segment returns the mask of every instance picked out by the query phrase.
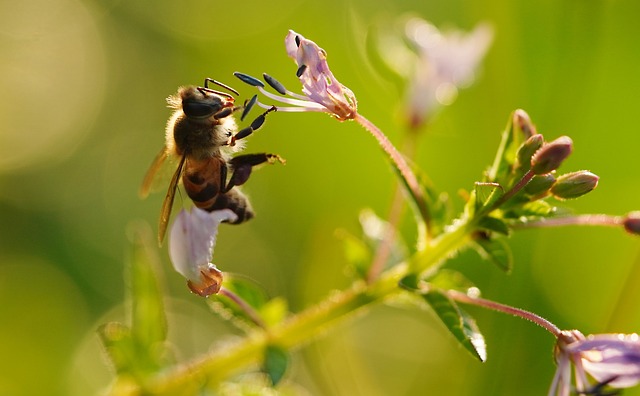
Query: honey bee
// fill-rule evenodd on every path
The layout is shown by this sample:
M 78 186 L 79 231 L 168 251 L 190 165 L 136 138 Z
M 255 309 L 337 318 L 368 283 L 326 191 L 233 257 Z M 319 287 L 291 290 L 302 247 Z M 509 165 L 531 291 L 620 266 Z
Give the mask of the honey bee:
M 180 87 L 176 94 L 167 98 L 168 104 L 174 111 L 167 124 L 165 142 L 165 146 L 155 158 L 145 176 L 139 192 L 142 199 L 148 195 L 159 171 L 168 158 L 177 160 L 178 164 L 169 185 L 161 210 L 158 232 L 158 241 L 161 245 L 165 235 L 178 185 L 181 179 L 187 194 L 197 207 L 209 211 L 224 209 L 231 209 L 238 217 L 232 224 L 239 224 L 254 217 L 254 213 L 246 196 L 235 187 L 244 184 L 248 179 L 254 166 L 264 163 L 285 162 L 276 154 L 261 153 L 231 156 L 243 148 L 242 140 L 261 127 L 267 114 L 277 109 L 273 107 L 260 114 L 248 127 L 238 130 L 233 114 L 242 109 L 242 121 L 256 101 L 257 95 L 240 107 L 235 105 L 234 96 L 226 92 L 209 88 L 209 83 L 217 85 L 234 94 L 239 95 L 236 90 L 218 81 L 208 78 L 204 82 L 204 86 L 192 86 Z

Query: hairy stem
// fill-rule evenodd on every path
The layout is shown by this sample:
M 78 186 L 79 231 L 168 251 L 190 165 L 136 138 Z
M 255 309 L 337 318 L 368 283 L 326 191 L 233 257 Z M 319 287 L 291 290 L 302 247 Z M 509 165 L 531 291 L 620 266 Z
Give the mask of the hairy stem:
M 380 145 L 392 162 L 398 171 L 406 187 L 412 196 L 422 219 L 428 224 L 430 217 L 426 203 L 426 199 L 423 191 L 415 175 L 403 156 L 389 140 L 385 134 L 380 129 L 367 119 L 358 113 L 353 119 L 370 132 L 378 141 Z
M 266 326 L 264 322 L 260 317 L 256 311 L 245 301 L 237 295 L 231 291 L 223 287 L 222 287 L 218 294 L 226 297 L 233 301 L 250 319 L 255 324 L 261 328 L 265 328 Z
M 565 216 L 538 220 L 520 224 L 514 224 L 512 227 L 514 230 L 532 228 L 555 227 L 577 225 L 590 226 L 621 227 L 622 219 L 620 216 L 613 216 L 601 214 L 583 214 L 585 215 Z
M 487 211 L 488 213 L 498 208 L 503 204 L 513 197 L 527 185 L 535 175 L 530 169 L 515 185 L 495 202 Z
M 528 311 L 506 305 L 492 301 L 476 297 L 473 297 L 458 291 L 450 290 L 446 292 L 450 298 L 461 303 L 483 307 L 522 318 L 532 322 L 538 325 L 553 334 L 556 338 L 559 337 L 562 331 L 555 325 L 546 319 L 538 315 Z
M 402 190 L 402 185 L 398 182 L 394 180 L 394 191 L 391 205 L 389 211 L 387 221 L 389 225 L 381 242 L 373 258 L 372 263 L 367 274 L 367 281 L 371 282 L 377 278 L 383 270 L 391 252 L 393 243 L 397 236 L 397 229 L 402 217 L 405 207 L 405 196 Z M 405 140 L 403 144 L 402 152 L 406 158 L 413 159 L 415 155 L 416 140 L 417 134 L 415 131 L 410 131 Z M 423 241 L 419 241 L 420 245 Z

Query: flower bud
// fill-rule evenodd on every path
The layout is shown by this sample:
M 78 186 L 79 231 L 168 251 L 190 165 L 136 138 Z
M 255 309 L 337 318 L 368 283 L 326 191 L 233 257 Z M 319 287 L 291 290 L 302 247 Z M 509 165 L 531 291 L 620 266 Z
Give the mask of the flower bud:
M 182 210 L 176 217 L 171 229 L 169 237 L 169 254 L 175 270 L 187 278 L 189 288 L 195 293 L 204 297 L 219 292 L 222 282 L 222 273 L 211 262 L 219 225 L 224 221 L 237 221 L 237 215 L 229 209 L 220 210 L 209 212 L 195 207 L 190 211 Z
M 542 194 L 546 192 L 553 186 L 557 179 L 551 174 L 545 174 L 543 175 L 535 175 L 532 179 L 524 188 L 525 193 L 532 195 L 537 195 Z
M 595 189 L 598 183 L 599 177 L 591 172 L 583 170 L 562 175 L 558 177 L 556 183 L 551 188 L 550 192 L 555 198 L 562 199 L 573 199 L 581 196 Z
M 542 147 L 544 143 L 544 137 L 540 134 L 535 134 L 528 138 L 520 147 L 517 152 L 517 156 L 519 167 L 525 171 L 527 171 L 530 169 L 532 156 Z
M 513 115 L 513 124 L 516 128 L 522 132 L 525 138 L 529 138 L 537 134 L 536 129 L 531 120 L 529 116 L 525 111 L 521 109 L 516 109 Z
M 636 235 L 640 235 L 640 211 L 636 211 L 627 214 L 623 219 L 622 223 L 626 231 L 632 234 Z
M 572 152 L 572 140 L 567 136 L 562 136 L 540 148 L 532 157 L 531 162 L 531 169 L 536 175 L 545 174 L 557 169 L 562 163 Z
M 219 293 L 223 280 L 223 273 L 219 270 L 213 264 L 209 264 L 207 268 L 200 268 L 200 279 L 196 281 L 188 280 L 187 285 L 192 292 L 200 296 L 205 297 Z

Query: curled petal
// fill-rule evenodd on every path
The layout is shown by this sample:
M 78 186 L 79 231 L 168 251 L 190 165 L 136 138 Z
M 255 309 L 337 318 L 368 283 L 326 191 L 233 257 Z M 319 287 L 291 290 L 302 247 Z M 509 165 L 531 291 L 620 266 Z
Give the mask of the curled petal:
M 172 226 L 169 238 L 169 253 L 174 269 L 188 279 L 191 288 L 211 290 L 212 279 L 216 279 L 218 270 L 210 263 L 213 253 L 219 224 L 224 221 L 234 221 L 238 218 L 232 211 L 227 209 L 213 212 L 208 212 L 194 207 L 191 211 L 182 210 L 176 218 Z
M 319 104 L 326 108 L 328 112 L 332 114 L 340 120 L 353 119 L 357 113 L 357 101 L 352 91 L 340 83 L 334 76 L 328 66 L 325 51 L 312 41 L 290 30 L 285 39 L 285 45 L 288 56 L 294 60 L 298 67 L 298 76 L 303 86 L 303 92 L 311 101 Z
M 606 383 L 613 388 L 625 388 L 637 385 L 640 381 L 640 337 L 636 334 L 625 335 L 621 334 L 602 334 L 590 336 L 585 340 L 569 345 L 567 349 L 569 353 L 580 358 L 585 371 L 599 382 Z

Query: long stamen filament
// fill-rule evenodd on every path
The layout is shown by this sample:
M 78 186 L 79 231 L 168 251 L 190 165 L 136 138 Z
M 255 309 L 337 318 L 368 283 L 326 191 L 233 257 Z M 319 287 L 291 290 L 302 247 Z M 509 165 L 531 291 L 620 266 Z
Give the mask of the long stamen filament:
M 272 93 L 267 91 L 263 87 L 258 87 L 259 91 L 266 96 L 271 99 L 284 103 L 292 105 L 299 106 L 307 108 L 313 108 L 326 109 L 325 107 L 314 102 L 309 101 L 283 97 Z

